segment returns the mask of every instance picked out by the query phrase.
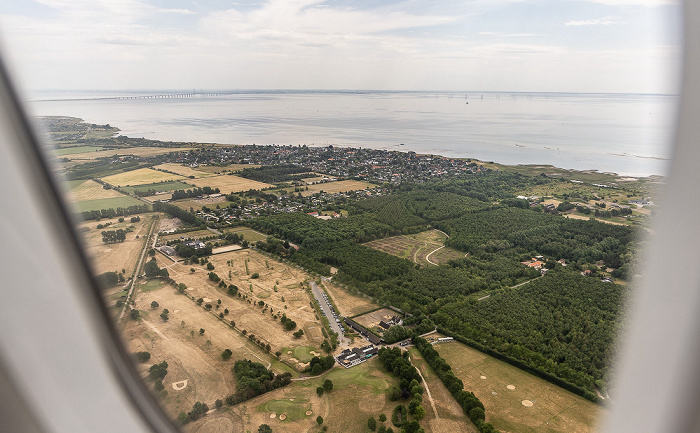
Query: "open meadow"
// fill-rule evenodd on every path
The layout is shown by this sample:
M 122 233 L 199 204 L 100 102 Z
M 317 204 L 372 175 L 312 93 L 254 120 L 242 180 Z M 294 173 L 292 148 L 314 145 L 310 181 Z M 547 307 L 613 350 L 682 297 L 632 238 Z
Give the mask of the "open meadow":
M 331 282 L 325 281 L 322 285 L 338 309 L 339 314 L 346 317 L 351 317 L 374 309 L 380 306 L 361 294 L 355 294 Z
M 595 431 L 595 422 L 604 410 L 600 406 L 508 364 L 491 357 L 457 342 L 435 344 L 435 348 L 451 367 L 456 376 L 464 382 L 466 390 L 473 392 L 484 403 L 487 422 L 491 422 L 495 428 L 504 433 L 591 433 Z
M 52 153 L 58 156 L 64 156 L 78 154 L 82 154 L 90 152 L 94 152 L 99 151 L 103 149 L 102 147 L 92 146 L 73 146 L 69 147 L 64 147 L 53 149 Z
M 262 241 L 266 240 L 268 236 L 264 234 L 249 228 L 245 227 L 235 227 L 223 229 L 224 233 L 228 234 L 232 233 L 236 233 L 240 236 L 243 236 L 244 239 L 250 242 Z
M 294 367 L 303 368 L 303 363 L 293 355 L 296 347 L 306 347 L 320 354 L 319 346 L 323 341 L 322 328 L 314 310 L 310 305 L 310 297 L 302 283 L 310 277 L 300 270 L 251 250 L 245 249 L 210 256 L 209 261 L 214 267 L 214 271 L 227 285 L 234 284 L 239 288 L 239 293 L 247 298 L 229 295 L 226 289 L 221 288 L 209 279 L 209 271 L 203 265 L 185 265 L 159 255 L 160 260 L 167 268 L 171 278 L 187 285 L 186 294 L 196 299 L 203 299 L 202 305 L 211 304 L 214 314 L 224 313 L 224 320 L 235 320 L 236 328 L 249 334 L 253 334 L 271 347 L 271 353 L 282 352 L 281 359 Z M 289 331 L 285 330 L 280 320 L 273 317 L 283 314 L 297 323 L 296 328 Z M 302 328 L 305 334 L 299 338 L 292 337 L 292 333 Z
M 76 154 L 63 155 L 72 160 L 90 161 L 95 159 L 117 155 L 132 155 L 140 157 L 147 157 L 160 155 L 175 152 L 183 152 L 191 150 L 193 149 L 190 147 L 175 148 L 161 147 L 127 147 Z
M 218 175 L 197 179 L 187 179 L 185 182 L 193 185 L 197 187 L 203 187 L 208 186 L 212 188 L 218 188 L 222 194 L 227 194 L 235 192 L 247 191 L 251 189 L 258 190 L 273 187 L 273 185 L 232 175 Z
M 335 193 L 362 190 L 376 187 L 376 185 L 364 181 L 346 180 L 338 181 L 309 185 L 307 190 L 301 192 L 302 196 L 309 196 L 321 191 L 328 193 Z
M 438 230 L 434 229 L 419 233 L 410 235 L 401 235 L 372 241 L 364 244 L 365 246 L 402 258 L 412 261 L 423 266 L 444 264 L 452 260 L 464 257 L 464 253 L 458 251 L 452 248 L 444 246 L 444 241 L 448 238 L 445 234 Z
M 88 255 L 91 259 L 94 273 L 99 274 L 110 271 L 120 272 L 123 268 L 127 278 L 131 275 L 136 265 L 143 246 L 144 238 L 148 233 L 148 229 L 158 214 L 141 214 L 139 222 L 131 223 L 128 218 L 120 224 L 117 218 L 107 220 L 82 222 L 78 227 L 78 232 L 82 235 Z M 102 231 L 119 229 L 130 230 L 126 235 L 126 241 L 117 243 L 105 244 L 102 240 Z M 99 230 L 96 225 L 111 222 L 109 226 Z
M 194 178 L 198 178 L 211 176 L 214 174 L 209 172 L 199 170 L 199 167 L 195 168 L 192 168 L 188 166 L 176 163 L 165 163 L 152 167 L 158 170 L 163 170 L 187 177 L 193 176 Z
M 184 179 L 182 176 L 163 172 L 151 169 L 152 168 L 142 168 L 104 177 L 101 179 L 105 182 L 115 186 L 131 186 Z
M 112 198 L 125 197 L 124 195 L 112 189 L 106 189 L 100 184 L 92 180 L 86 180 L 70 183 L 69 200 L 73 202 L 86 201 Z
M 133 197 L 121 195 L 119 197 L 107 198 L 92 200 L 85 200 L 74 203 L 75 208 L 79 212 L 97 210 L 106 209 L 126 208 L 131 206 L 144 205 L 145 203 Z

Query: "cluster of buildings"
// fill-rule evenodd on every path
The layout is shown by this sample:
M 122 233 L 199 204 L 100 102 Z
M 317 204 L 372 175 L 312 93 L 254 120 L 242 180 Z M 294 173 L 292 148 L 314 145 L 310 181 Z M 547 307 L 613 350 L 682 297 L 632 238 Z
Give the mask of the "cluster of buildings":
M 346 368 L 352 367 L 366 361 L 378 353 L 378 348 L 372 344 L 360 348 L 346 349 L 341 352 L 341 354 L 336 357 L 337 362 L 342 366 Z

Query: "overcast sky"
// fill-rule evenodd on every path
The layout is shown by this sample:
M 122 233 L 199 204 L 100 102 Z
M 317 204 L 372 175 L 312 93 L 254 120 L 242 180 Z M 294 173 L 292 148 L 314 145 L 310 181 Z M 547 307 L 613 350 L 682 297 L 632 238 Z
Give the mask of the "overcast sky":
M 681 31 L 680 6 L 673 0 L 461 0 L 392 1 L 348 0 L 265 0 L 261 1 L 179 0 L 60 0 L 12 1 L 0 2 L 0 25 L 4 45 L 23 86 L 28 89 L 319 89 L 461 90 L 676 93 Z

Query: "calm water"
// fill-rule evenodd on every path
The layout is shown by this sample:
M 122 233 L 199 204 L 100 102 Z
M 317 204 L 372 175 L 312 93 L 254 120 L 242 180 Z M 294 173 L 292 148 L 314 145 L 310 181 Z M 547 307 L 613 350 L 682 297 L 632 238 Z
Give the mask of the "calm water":
M 34 94 L 31 106 L 34 115 L 62 115 L 79 117 L 89 122 L 118 126 L 124 135 L 172 141 L 211 142 L 233 144 L 283 144 L 332 145 L 402 150 L 456 157 L 470 157 L 509 164 L 550 164 L 565 168 L 588 169 L 632 175 L 666 174 L 677 101 L 676 96 L 587 94 L 436 93 L 280 92 L 241 92 L 209 97 L 203 96 L 179 99 L 99 99 L 123 94 Z

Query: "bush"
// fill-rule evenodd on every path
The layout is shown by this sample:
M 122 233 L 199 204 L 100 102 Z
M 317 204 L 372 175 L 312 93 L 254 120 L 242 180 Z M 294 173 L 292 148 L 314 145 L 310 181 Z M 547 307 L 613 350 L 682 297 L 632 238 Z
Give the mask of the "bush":
M 222 359 L 226 360 L 230 359 L 232 355 L 232 351 L 229 349 L 225 349 L 222 353 L 221 355 Z
M 145 351 L 142 351 L 134 353 L 134 358 L 139 362 L 144 363 L 151 359 L 151 355 L 149 352 Z
M 259 278 L 259 273 L 256 272 L 252 274 L 250 278 L 252 279 L 256 279 Z

